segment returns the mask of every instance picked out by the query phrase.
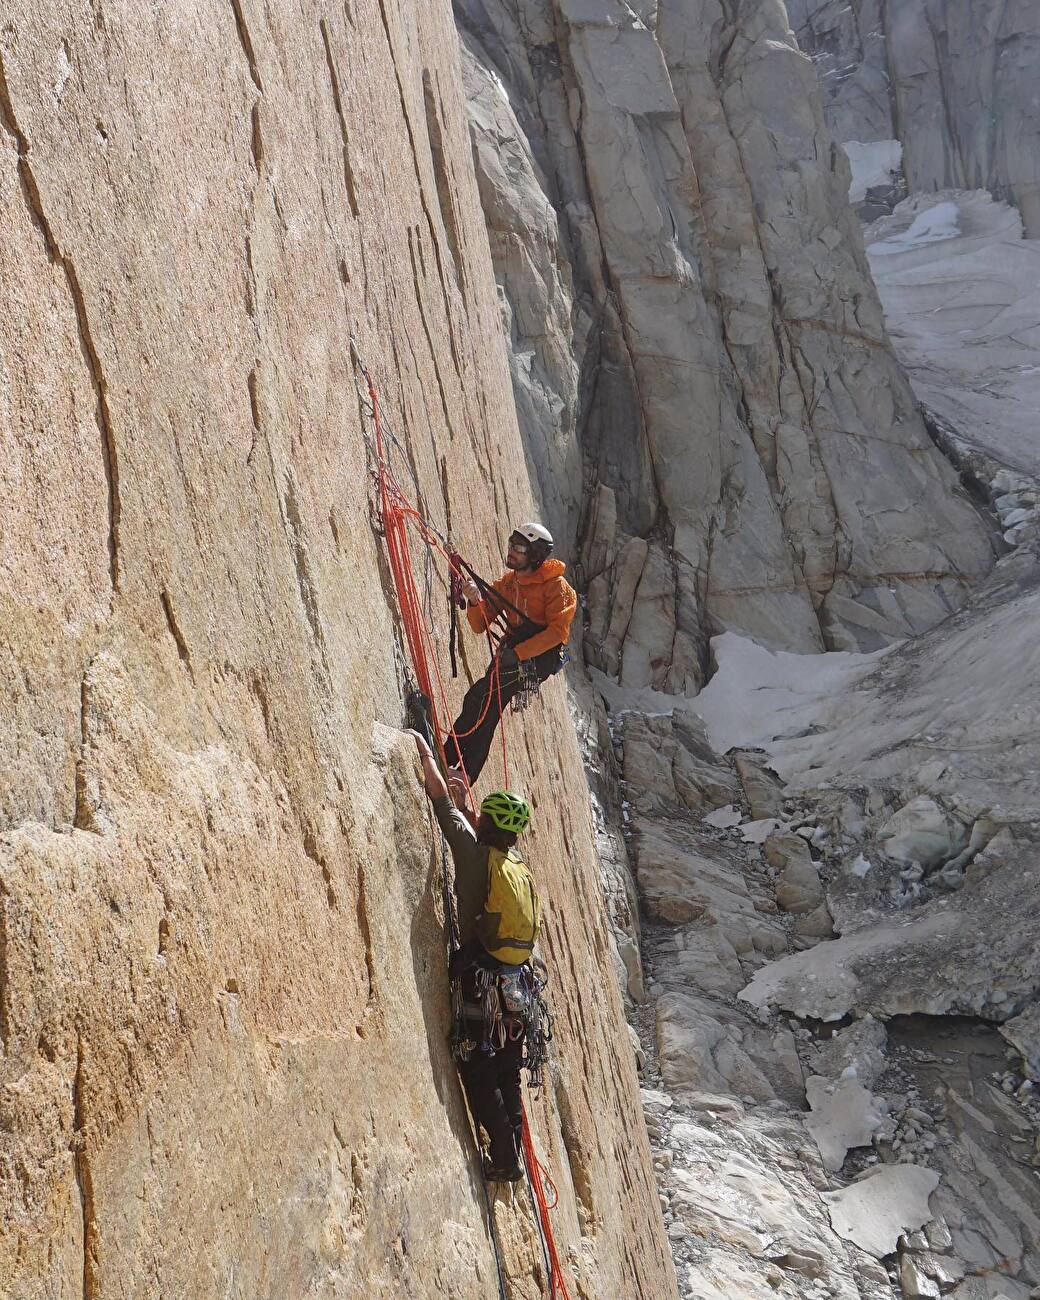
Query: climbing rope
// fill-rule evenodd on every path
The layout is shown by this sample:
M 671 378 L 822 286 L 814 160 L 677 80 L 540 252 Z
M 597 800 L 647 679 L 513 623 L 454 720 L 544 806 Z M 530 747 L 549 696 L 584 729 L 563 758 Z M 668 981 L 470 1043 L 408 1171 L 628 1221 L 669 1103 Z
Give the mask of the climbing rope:
M 403 629 L 422 702 L 410 697 L 409 708 L 426 721 L 438 750 L 442 766 L 446 771 L 445 739 L 450 736 L 456 744 L 477 729 L 486 717 L 494 693 L 502 723 L 500 730 L 505 786 L 509 786 L 508 752 L 502 707 L 501 671 L 496 642 L 508 633 L 507 609 L 515 613 L 523 625 L 531 620 L 476 573 L 429 522 L 426 512 L 410 504 L 390 466 L 389 446 L 397 448 L 408 466 L 420 505 L 423 497 L 406 451 L 382 417 L 377 387 L 352 338 L 352 357 L 366 383 L 374 435 L 373 457 L 378 506 L 378 517 L 397 594 Z M 445 687 L 433 641 L 431 557 L 436 550 L 447 559 L 450 578 L 449 597 L 453 610 L 461 595 L 462 577 L 467 574 L 477 585 L 484 600 L 496 612 L 486 633 L 492 654 L 492 681 L 480 717 L 469 731 L 457 732 L 451 723 Z M 525 1108 L 522 1126 L 522 1149 L 526 1175 L 534 1204 L 552 1300 L 571 1300 L 552 1232 L 550 1212 L 558 1203 L 557 1188 L 536 1155 Z M 442 834 L 441 841 L 445 911 L 450 951 L 458 947 L 458 923 L 447 875 L 447 848 Z M 420 595 L 412 563 L 408 532 L 410 523 L 427 549 L 423 599 Z M 485 1180 L 488 1225 L 496 1259 L 500 1296 L 505 1300 L 506 1294 L 501 1255 L 490 1198 Z M 464 763 L 461 768 L 469 807 L 475 811 L 473 792 Z M 455 667 L 455 637 L 450 644 L 453 671 Z M 506 628 L 492 630 L 500 619 Z M 525 686 L 526 703 L 533 691 Z
M 523 1109 L 522 1144 L 525 1168 L 529 1186 L 535 1206 L 550 1288 L 550 1300 L 571 1300 L 558 1254 L 552 1230 L 550 1212 L 558 1203 L 558 1192 L 551 1177 L 537 1158 L 525 1108 Z

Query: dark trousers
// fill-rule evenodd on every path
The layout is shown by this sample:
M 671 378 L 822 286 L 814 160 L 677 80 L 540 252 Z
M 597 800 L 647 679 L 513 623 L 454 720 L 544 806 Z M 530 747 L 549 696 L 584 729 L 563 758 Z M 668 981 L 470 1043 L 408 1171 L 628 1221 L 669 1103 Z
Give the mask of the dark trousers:
M 515 1042 L 509 1041 L 504 1048 L 492 1055 L 478 1049 L 473 1051 L 468 1061 L 460 1062 L 459 1066 L 469 1105 L 475 1119 L 485 1130 L 489 1138 L 491 1163 L 498 1168 L 510 1167 L 520 1159 L 522 1126 L 521 1073 L 522 1039 Z
M 462 708 L 453 728 L 456 733 L 467 733 L 456 743 L 450 735 L 445 742 L 445 753 L 449 766 L 463 766 L 471 785 L 476 781 L 486 762 L 502 710 L 522 689 L 524 677 L 520 670 L 502 670 L 497 687 L 493 674 L 493 665 L 489 665 L 488 672 L 474 683 L 465 696 Z M 540 683 L 558 671 L 562 665 L 562 647 L 555 647 L 528 661 Z

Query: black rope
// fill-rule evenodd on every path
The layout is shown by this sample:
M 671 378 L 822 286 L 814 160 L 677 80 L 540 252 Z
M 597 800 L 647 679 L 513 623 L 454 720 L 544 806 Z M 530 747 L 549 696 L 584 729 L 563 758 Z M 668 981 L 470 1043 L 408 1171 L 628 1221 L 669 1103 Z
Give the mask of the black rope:
M 482 1174 L 488 1228 L 496 1263 L 500 1300 L 508 1300 L 506 1289 L 503 1263 L 500 1244 L 495 1223 L 491 1195 L 487 1180 Z
M 449 595 L 449 655 L 452 678 L 458 678 L 457 646 L 458 642 L 458 609 L 457 602 Z

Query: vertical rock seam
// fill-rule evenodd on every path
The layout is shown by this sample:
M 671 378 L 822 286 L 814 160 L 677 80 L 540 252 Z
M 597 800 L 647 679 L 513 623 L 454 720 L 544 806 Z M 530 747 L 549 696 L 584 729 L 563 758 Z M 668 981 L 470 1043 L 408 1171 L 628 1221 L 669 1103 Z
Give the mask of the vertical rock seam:
M 108 493 L 108 546 L 110 561 L 110 578 L 113 596 L 118 592 L 120 579 L 119 532 L 121 510 L 118 457 L 108 402 L 107 385 L 103 368 L 93 338 L 85 300 L 73 262 L 62 250 L 47 216 L 38 184 L 30 162 L 31 145 L 18 123 L 5 72 L 3 57 L 0 55 L 0 120 L 15 142 L 18 153 L 18 168 L 22 191 L 31 215 L 40 232 L 50 259 L 63 269 L 76 317 L 82 353 L 96 398 L 96 417 L 101 437 L 101 448 Z

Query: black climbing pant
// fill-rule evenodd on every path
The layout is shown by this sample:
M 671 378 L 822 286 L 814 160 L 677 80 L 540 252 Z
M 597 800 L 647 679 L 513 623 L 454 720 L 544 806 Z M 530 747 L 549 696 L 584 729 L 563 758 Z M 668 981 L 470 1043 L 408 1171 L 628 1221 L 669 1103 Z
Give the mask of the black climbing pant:
M 469 1105 L 474 1117 L 488 1135 L 491 1163 L 497 1170 L 513 1167 L 520 1160 L 522 1123 L 521 1081 L 522 1037 L 517 1042 L 509 1041 L 504 1048 L 492 1054 L 476 1049 L 467 1061 L 460 1062 L 459 1066 Z
M 524 674 L 518 669 L 502 670 L 500 685 L 496 687 L 492 664 L 488 671 L 474 683 L 465 696 L 462 709 L 452 729 L 461 736 L 457 745 L 450 735 L 445 742 L 445 753 L 449 766 L 463 766 L 471 785 L 476 781 L 486 762 L 502 711 L 524 686 Z M 538 681 L 542 682 L 560 670 L 563 662 L 563 647 L 555 647 L 525 662 L 525 667 L 530 667 Z

